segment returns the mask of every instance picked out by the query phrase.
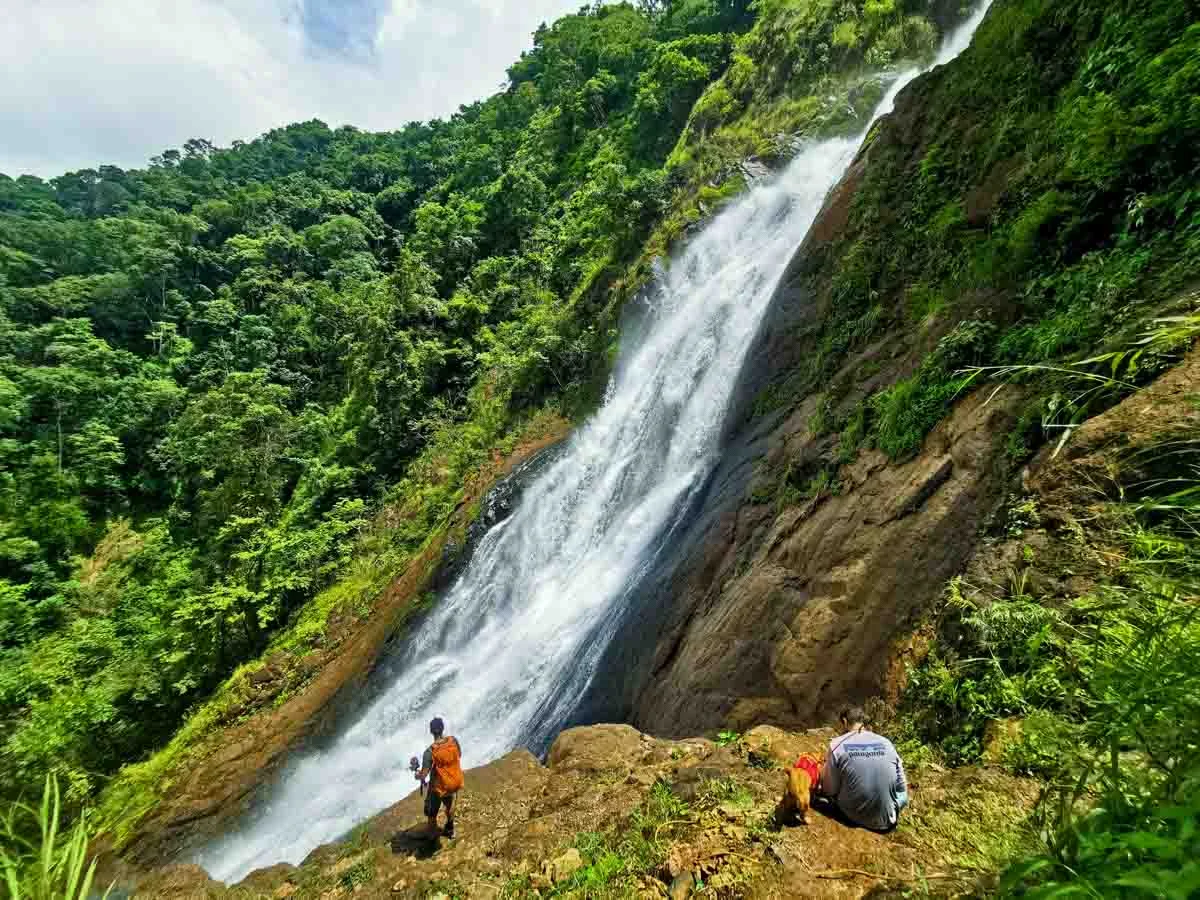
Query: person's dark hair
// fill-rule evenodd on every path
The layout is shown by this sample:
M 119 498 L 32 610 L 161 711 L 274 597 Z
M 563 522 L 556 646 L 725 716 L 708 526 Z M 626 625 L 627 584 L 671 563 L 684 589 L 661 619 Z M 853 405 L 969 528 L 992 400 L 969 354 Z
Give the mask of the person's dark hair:
M 430 723 L 430 733 L 436 738 L 440 738 L 444 732 L 444 721 L 439 717 L 435 717 Z
M 839 716 L 840 720 L 850 725 L 866 724 L 866 715 L 862 707 L 847 705 L 841 709 Z

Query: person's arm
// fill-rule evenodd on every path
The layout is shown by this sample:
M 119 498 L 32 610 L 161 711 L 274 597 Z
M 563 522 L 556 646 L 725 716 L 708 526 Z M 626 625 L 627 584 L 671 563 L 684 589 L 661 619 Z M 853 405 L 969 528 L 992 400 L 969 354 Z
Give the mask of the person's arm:
M 837 762 L 835 745 L 832 741 L 821 770 L 820 783 L 820 792 L 828 797 L 836 797 L 840 786 L 840 775 Z
M 893 752 L 895 760 L 896 778 L 895 789 L 897 808 L 903 810 L 908 803 L 908 788 L 906 776 L 902 761 L 898 753 L 893 748 Z
M 422 767 L 417 777 L 420 781 L 424 782 L 432 768 L 432 747 L 428 747 L 424 752 L 422 760 Z

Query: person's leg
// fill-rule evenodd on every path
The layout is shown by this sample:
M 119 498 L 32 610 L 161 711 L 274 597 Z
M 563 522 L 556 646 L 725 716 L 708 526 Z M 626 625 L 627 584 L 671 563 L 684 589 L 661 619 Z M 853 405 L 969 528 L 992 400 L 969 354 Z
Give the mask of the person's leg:
M 424 805 L 424 811 L 427 818 L 427 823 L 428 829 L 432 832 L 437 831 L 437 816 L 440 803 L 440 798 L 433 792 L 432 787 L 428 787 Z
M 445 835 L 448 837 L 454 837 L 454 814 L 453 810 L 454 804 L 455 794 L 451 793 L 443 798 L 443 804 L 446 810 L 446 817 Z

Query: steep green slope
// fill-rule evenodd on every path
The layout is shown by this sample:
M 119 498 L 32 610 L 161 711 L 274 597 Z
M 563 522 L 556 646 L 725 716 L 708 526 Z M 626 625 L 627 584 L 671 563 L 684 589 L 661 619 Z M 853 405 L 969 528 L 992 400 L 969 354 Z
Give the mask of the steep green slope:
M 1194 176 L 1200 163 L 1200 28 L 1193 3 L 1116 4 L 1015 2 L 998 4 L 971 52 L 971 63 L 923 80 L 913 114 L 868 151 L 870 161 L 843 234 L 819 264 L 830 279 L 832 311 L 814 337 L 819 351 L 796 381 L 815 386 L 835 372 L 849 351 L 892 329 L 919 329 L 936 338 L 955 328 L 914 374 L 853 412 L 849 422 L 827 421 L 847 452 L 867 438 L 897 459 L 913 452 L 963 384 L 953 373 L 965 363 L 1036 364 L 1091 356 L 1145 324 L 1148 316 L 1194 281 L 1200 261 L 1200 197 Z M 1045 406 L 1026 414 L 1032 430 L 1046 412 L 1048 424 L 1064 424 Z M 1150 357 L 1128 379 L 1153 375 Z M 837 403 L 837 387 L 827 396 L 830 408 Z

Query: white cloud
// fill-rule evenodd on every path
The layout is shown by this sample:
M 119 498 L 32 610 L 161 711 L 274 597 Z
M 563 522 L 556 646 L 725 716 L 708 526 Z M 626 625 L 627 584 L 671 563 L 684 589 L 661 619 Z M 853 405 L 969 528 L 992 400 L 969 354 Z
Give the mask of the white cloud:
M 487 96 L 502 85 L 505 69 L 528 47 L 537 24 L 577 10 L 581 0 L 387 0 L 374 34 L 363 35 L 370 52 L 340 54 L 313 44 L 298 0 L 0 0 L 0 173 L 51 176 L 67 170 L 109 163 L 129 167 L 142 166 L 150 156 L 197 136 L 222 144 L 250 139 L 273 127 L 312 118 L 374 130 L 395 129 L 412 120 L 448 115 L 460 105 Z M 323 14 L 338 15 L 337 0 L 324 0 Z M 344 19 L 339 23 L 351 29 L 358 23 Z

